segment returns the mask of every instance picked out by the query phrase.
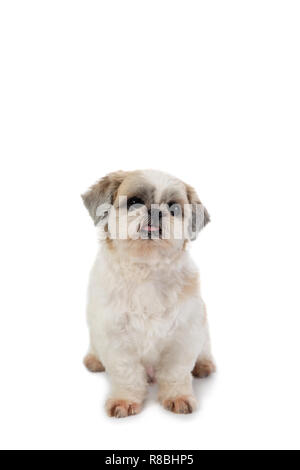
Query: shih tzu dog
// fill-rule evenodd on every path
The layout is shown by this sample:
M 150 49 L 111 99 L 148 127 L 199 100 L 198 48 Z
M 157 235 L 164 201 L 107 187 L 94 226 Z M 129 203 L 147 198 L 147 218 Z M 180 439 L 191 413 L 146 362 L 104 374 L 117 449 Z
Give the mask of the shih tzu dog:
M 108 416 L 123 417 L 136 414 L 140 411 L 147 392 L 148 382 L 156 380 L 158 387 L 159 400 L 166 409 L 176 413 L 190 413 L 197 407 L 192 385 L 192 374 L 196 377 L 206 377 L 215 371 L 211 350 L 205 304 L 200 295 L 198 272 L 186 248 L 188 241 L 195 239 L 200 231 L 209 221 L 209 216 L 193 188 L 176 178 L 159 171 L 146 170 L 125 172 L 120 171 L 109 174 L 96 183 L 81 197 L 97 228 L 100 241 L 100 249 L 90 275 L 88 295 L 87 315 L 90 334 L 90 344 L 89 351 L 84 360 L 86 367 L 93 372 L 107 371 L 111 381 L 110 395 L 106 403 Z

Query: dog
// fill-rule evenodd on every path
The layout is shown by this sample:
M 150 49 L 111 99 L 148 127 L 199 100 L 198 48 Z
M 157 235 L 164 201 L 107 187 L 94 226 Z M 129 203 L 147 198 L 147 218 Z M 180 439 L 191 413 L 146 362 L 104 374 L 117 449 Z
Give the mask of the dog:
M 84 363 L 88 370 L 95 372 L 107 371 L 111 382 L 110 394 L 106 402 L 106 410 L 109 416 L 120 418 L 140 413 L 146 394 L 149 381 L 157 381 L 159 400 L 163 407 L 173 412 L 186 414 L 194 411 L 197 405 L 192 386 L 192 377 L 206 377 L 216 370 L 211 351 L 208 325 L 205 305 L 200 295 L 198 271 L 187 249 L 188 242 L 195 239 L 200 231 L 210 220 L 208 212 L 200 201 L 196 192 L 191 186 L 168 174 L 154 170 L 120 171 L 111 173 L 101 179 L 82 195 L 83 201 L 97 228 L 101 246 L 91 271 L 88 290 L 87 315 L 90 337 L 90 345 Z

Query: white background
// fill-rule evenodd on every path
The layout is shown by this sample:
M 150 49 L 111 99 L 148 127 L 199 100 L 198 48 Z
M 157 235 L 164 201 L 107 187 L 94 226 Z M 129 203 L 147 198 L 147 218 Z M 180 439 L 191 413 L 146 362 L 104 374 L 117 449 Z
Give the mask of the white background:
M 299 295 L 299 231 L 300 9 L 298 1 L 176 1 L 115 1 L 0 1 L 1 214 L 0 444 L 3 449 L 198 449 L 299 448 L 300 390 L 299 365 L 300 308 Z M 93 225 L 79 196 L 93 182 L 111 170 L 153 168 L 169 171 L 196 187 L 213 220 L 192 246 L 192 253 L 200 267 L 203 295 L 207 304 L 218 373 L 211 379 L 194 382 L 200 410 L 191 416 L 175 416 L 159 407 L 153 386 L 142 414 L 123 420 L 106 418 L 103 407 L 108 388 L 107 376 L 89 374 L 81 364 L 89 341 L 85 320 L 85 297 L 88 275 L 97 247 Z

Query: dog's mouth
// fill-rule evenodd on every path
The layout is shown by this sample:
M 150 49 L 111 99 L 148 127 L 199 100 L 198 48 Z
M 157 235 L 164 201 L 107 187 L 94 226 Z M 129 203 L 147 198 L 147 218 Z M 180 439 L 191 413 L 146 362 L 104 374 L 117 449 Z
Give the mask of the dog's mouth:
M 155 239 L 161 238 L 162 234 L 162 230 L 160 226 L 152 225 L 148 224 L 144 226 L 143 226 L 141 230 L 142 238 Z

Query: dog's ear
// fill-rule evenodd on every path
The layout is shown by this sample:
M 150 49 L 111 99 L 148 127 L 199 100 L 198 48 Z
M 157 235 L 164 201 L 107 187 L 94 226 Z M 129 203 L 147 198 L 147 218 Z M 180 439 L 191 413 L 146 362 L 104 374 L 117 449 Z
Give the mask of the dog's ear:
M 202 229 L 210 222 L 210 218 L 209 214 L 207 210 L 201 202 L 194 188 L 187 184 L 186 185 L 186 191 L 188 200 L 191 207 L 191 213 L 190 220 L 188 225 L 188 229 L 189 235 L 190 240 L 195 240 Z
M 90 187 L 88 191 L 81 196 L 86 207 L 90 215 L 94 221 L 95 225 L 108 214 L 108 210 L 112 205 L 115 199 L 118 189 L 120 185 L 128 174 L 128 172 L 121 171 L 117 171 L 109 174 L 104 177 L 92 186 Z

